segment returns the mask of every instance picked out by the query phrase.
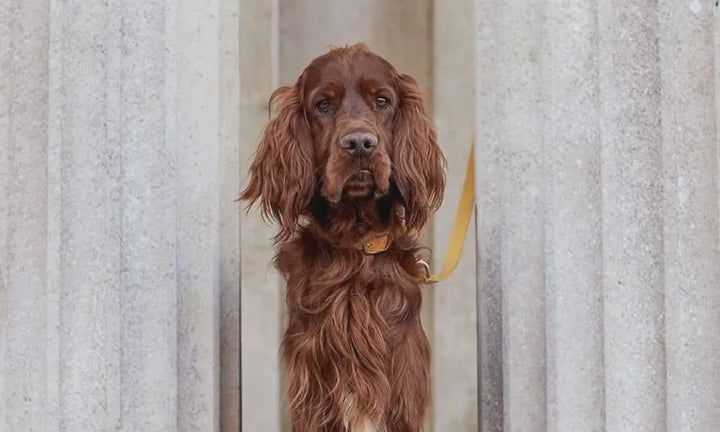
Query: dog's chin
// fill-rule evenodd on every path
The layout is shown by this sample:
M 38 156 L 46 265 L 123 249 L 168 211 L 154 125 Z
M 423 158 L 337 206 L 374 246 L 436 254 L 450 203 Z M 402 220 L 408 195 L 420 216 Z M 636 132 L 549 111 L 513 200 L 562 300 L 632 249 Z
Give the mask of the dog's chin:
M 361 169 L 356 172 L 352 173 L 345 183 L 342 189 L 342 197 L 351 200 L 362 200 L 370 198 L 374 196 L 376 191 L 376 183 L 371 171 L 365 169 Z

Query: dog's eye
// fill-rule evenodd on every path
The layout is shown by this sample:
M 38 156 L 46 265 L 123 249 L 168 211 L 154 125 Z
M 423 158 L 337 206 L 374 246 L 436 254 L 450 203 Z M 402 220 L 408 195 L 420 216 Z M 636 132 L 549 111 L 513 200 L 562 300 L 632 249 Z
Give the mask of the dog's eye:
M 374 105 L 376 110 L 384 110 L 390 107 L 390 101 L 388 98 L 382 97 L 376 97 Z
M 325 115 L 330 113 L 332 108 L 328 99 L 323 99 L 319 101 L 318 101 L 315 106 L 317 111 L 321 114 Z

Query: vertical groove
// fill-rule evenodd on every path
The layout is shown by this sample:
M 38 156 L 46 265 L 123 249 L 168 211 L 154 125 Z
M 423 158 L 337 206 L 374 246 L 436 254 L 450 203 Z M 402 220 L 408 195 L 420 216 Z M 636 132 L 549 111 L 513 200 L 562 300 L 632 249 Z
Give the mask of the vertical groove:
M 279 279 L 271 264 L 273 254 L 271 242 L 273 228 L 259 219 L 255 212 L 247 213 L 241 210 L 240 221 L 242 248 L 240 265 L 242 285 L 241 333 L 242 345 L 241 359 L 242 401 L 242 429 L 249 432 L 283 430 L 282 419 L 282 401 L 280 365 L 278 360 L 281 326 L 281 300 Z M 240 172 L 243 184 L 263 126 L 267 120 L 267 99 L 278 78 L 278 23 L 278 0 L 263 2 L 240 0 L 240 29 L 239 90 L 240 108 L 239 133 Z M 238 203 L 239 208 L 243 209 L 246 203 Z
M 81 8 L 72 3 L 63 3 L 53 21 L 62 26 L 58 62 L 50 73 L 61 75 L 56 104 L 59 112 L 50 127 L 58 131 L 56 143 L 58 153 L 61 209 L 58 215 L 60 249 L 58 263 L 60 366 L 59 374 L 61 401 L 59 418 L 61 430 L 93 430 L 114 427 L 119 420 L 120 406 L 119 384 L 120 304 L 120 278 L 117 270 L 121 265 L 120 243 L 119 170 L 116 162 L 119 152 L 116 142 L 109 142 L 105 125 L 112 120 L 102 98 L 106 88 L 105 73 L 107 66 L 105 33 L 107 10 L 103 4 L 85 5 Z
M 598 104 L 597 47 L 598 34 L 596 9 L 593 3 L 558 4 L 550 2 L 546 6 L 544 43 L 542 48 L 544 133 L 544 184 L 546 192 L 546 243 L 545 254 L 547 274 L 548 348 L 548 431 L 596 431 L 604 429 L 602 410 L 603 395 L 602 366 L 602 281 L 601 190 L 599 186 L 601 165 L 599 112 Z
M 479 369 L 478 378 L 480 429 L 485 432 L 499 432 L 505 430 L 504 395 L 503 321 L 502 312 L 503 297 L 502 284 L 503 241 L 502 218 L 503 194 L 500 180 L 502 171 L 502 146 L 500 125 L 502 118 L 502 94 L 498 89 L 503 87 L 503 79 L 499 65 L 501 49 L 499 41 L 501 30 L 497 18 L 502 3 L 495 0 L 476 0 L 475 5 L 476 33 L 476 49 L 475 56 L 477 101 L 476 106 L 476 149 L 477 171 L 476 183 L 478 228 L 477 232 L 478 310 L 478 332 L 477 337 Z
M 121 275 L 122 285 L 121 312 L 121 387 L 122 430 L 172 430 L 176 427 L 177 411 L 176 385 L 178 370 L 175 362 L 177 353 L 176 328 L 176 265 L 174 255 L 176 248 L 173 203 L 174 184 L 164 179 L 173 179 L 176 165 L 171 149 L 174 143 L 166 140 L 166 105 L 165 93 L 167 61 L 165 39 L 166 3 L 162 0 L 117 3 L 108 27 L 117 29 L 109 33 L 121 36 L 109 43 L 108 59 L 112 85 L 107 86 L 109 111 L 108 140 L 118 140 L 120 173 L 122 257 Z
M 502 130 L 501 140 L 503 148 L 502 181 L 502 233 L 503 353 L 505 369 L 504 396 L 505 427 L 508 431 L 531 430 L 544 431 L 547 425 L 546 410 L 546 319 L 544 238 L 542 167 L 542 130 L 543 118 L 540 89 L 540 58 L 542 46 L 542 16 L 540 8 L 526 3 L 504 3 L 498 17 L 502 24 L 500 38 L 501 47 L 500 64 L 504 87 L 501 124 Z
M 127 206 L 125 202 L 127 195 L 125 184 L 128 179 L 126 148 L 124 133 L 125 127 L 124 84 L 126 80 L 124 55 L 127 49 L 126 44 L 126 34 L 127 8 L 124 3 L 110 5 L 109 18 L 116 33 L 116 39 L 109 42 L 107 48 L 106 59 L 117 58 L 116 71 L 118 80 L 115 100 L 109 100 L 109 88 L 105 88 L 105 98 L 106 110 L 115 109 L 114 118 L 106 123 L 106 132 L 113 136 L 117 134 L 119 174 L 119 180 L 121 185 L 119 205 L 120 217 L 119 228 L 121 239 L 120 245 L 121 265 L 119 269 L 120 288 L 122 292 L 120 300 L 120 314 L 117 318 L 121 328 L 119 346 L 121 351 L 118 368 L 119 380 L 118 390 L 120 402 L 118 421 L 116 427 L 123 431 L 133 424 L 131 418 L 132 414 L 128 408 L 126 400 L 132 397 L 132 390 L 127 386 L 128 376 L 126 372 L 129 368 L 125 348 L 130 339 L 127 334 L 126 327 L 123 323 L 128 309 L 126 302 L 129 282 L 126 273 L 130 266 L 127 233 L 128 229 L 126 220 Z M 105 67 L 106 79 L 111 72 L 109 67 Z
M 162 93 L 164 104 L 164 122 L 163 137 L 168 159 L 172 163 L 174 170 L 168 182 L 170 186 L 169 199 L 169 230 L 172 234 L 172 249 L 169 253 L 174 269 L 172 276 L 173 293 L 169 296 L 175 307 L 169 332 L 175 345 L 171 360 L 175 377 L 170 397 L 174 402 L 170 408 L 172 415 L 171 421 L 176 430 L 179 429 L 181 412 L 180 397 L 181 380 L 180 371 L 180 312 L 179 307 L 180 301 L 179 250 L 178 246 L 180 234 L 179 229 L 179 193 L 177 167 L 179 162 L 177 107 L 178 72 L 177 61 L 179 53 L 177 36 L 176 31 L 178 23 L 178 0 L 164 0 L 164 15 L 163 31 L 164 47 L 164 79 Z
M 663 323 L 662 165 L 660 123 L 660 70 L 657 42 L 657 5 L 655 0 L 642 3 L 599 2 L 600 48 L 599 57 L 601 92 L 602 192 L 603 224 L 604 346 L 606 421 L 606 430 L 662 431 L 665 426 L 665 401 Z
M 48 78 L 47 71 L 49 35 L 48 30 L 48 9 L 43 4 L 17 3 L 8 8 L 7 37 L 3 42 L 3 112 L 3 183 L 3 220 L 2 240 L 3 278 L 0 296 L 0 329 L 3 347 L 0 358 L 3 387 L 1 394 L 5 411 L 10 414 L 2 419 L 8 430 L 28 430 L 41 428 L 45 419 L 43 414 L 49 402 L 43 389 L 47 375 L 46 317 L 44 311 L 47 288 L 47 255 L 43 253 L 47 238 L 47 154 Z
M 220 424 L 217 389 L 219 361 L 218 331 L 219 261 L 218 255 L 220 240 L 218 236 L 220 175 L 218 166 L 220 147 L 219 122 L 219 90 L 217 83 L 220 60 L 217 48 L 219 0 L 200 2 L 192 0 L 180 0 L 177 5 L 177 21 L 173 28 L 168 28 L 168 37 L 174 38 L 178 51 L 173 58 L 176 62 L 177 85 L 175 97 L 177 167 L 175 172 L 178 213 L 177 240 L 178 340 L 178 428 L 181 432 L 218 430 Z
M 10 115 L 11 105 L 10 92 L 12 51 L 11 46 L 12 35 L 11 24 L 15 19 L 12 7 L 14 3 L 10 0 L 0 0 L 0 430 L 6 430 L 10 421 L 7 412 L 7 397 L 4 389 L 8 389 L 7 371 L 7 334 L 6 325 L 8 314 L 7 301 L 9 286 L 8 248 L 9 226 L 9 210 L 8 197 L 10 137 Z
M 456 211 L 461 195 L 470 149 L 475 130 L 476 95 L 472 90 L 475 84 L 474 53 L 475 24 L 473 11 L 475 7 L 474 0 L 436 0 L 429 3 L 430 40 L 429 51 L 433 52 L 432 73 L 432 116 L 438 135 L 438 142 L 446 158 L 447 170 L 444 199 L 441 207 L 433 216 L 431 239 L 433 240 L 432 255 L 434 264 L 439 265 L 446 253 Z M 444 281 L 426 288 L 430 294 L 422 302 L 433 303 L 432 311 L 433 319 L 423 323 L 427 331 L 431 331 L 433 392 L 432 417 L 428 419 L 436 431 L 469 431 L 478 429 L 478 395 L 477 302 L 467 300 L 477 297 L 477 278 L 473 269 L 477 266 L 475 224 L 468 230 L 461 257 L 453 274 Z
M 221 175 L 219 202 L 220 223 L 218 225 L 221 255 L 219 308 L 220 330 L 220 380 L 219 384 L 220 406 L 220 431 L 238 431 L 241 426 L 241 411 L 240 318 L 241 299 L 240 292 L 240 232 L 239 203 L 235 201 L 240 190 L 240 155 L 238 142 L 239 130 L 239 14 L 243 13 L 237 0 L 221 0 L 219 5 L 220 21 L 220 33 L 219 42 L 220 64 L 218 84 L 220 112 L 219 120 L 220 130 L 220 152 L 218 152 Z
M 49 11 L 48 84 L 48 153 L 47 176 L 48 186 L 47 193 L 48 211 L 47 242 L 47 271 L 46 312 L 47 322 L 45 339 L 47 346 L 46 364 L 47 372 L 45 389 L 49 403 L 45 410 L 43 431 L 60 430 L 61 409 L 63 396 L 61 386 L 62 379 L 61 358 L 62 339 L 60 330 L 62 269 L 61 248 L 62 221 L 60 216 L 62 209 L 62 121 L 62 89 L 65 81 L 62 67 L 64 30 L 62 17 L 63 3 L 51 0 L 48 4 Z
M 605 345 L 606 334 L 605 313 L 605 282 L 604 278 L 605 270 L 605 239 L 604 235 L 605 217 L 603 200 L 604 182 L 605 177 L 603 156 L 604 152 L 602 134 L 603 122 L 602 118 L 603 112 L 602 58 L 601 43 L 602 36 L 601 19 L 601 8 L 597 3 L 593 9 L 593 26 L 595 33 L 595 38 L 593 42 L 593 50 L 596 56 L 593 73 L 595 81 L 594 87 L 597 115 L 596 123 L 598 128 L 597 142 L 599 163 L 597 176 L 599 199 L 599 224 L 598 231 L 600 252 L 598 257 L 599 261 L 600 280 L 599 284 L 600 298 L 599 313 L 600 317 L 599 330 L 601 343 L 599 363 L 601 368 L 600 381 L 600 395 L 601 399 L 598 404 L 601 412 L 601 418 L 602 430 L 607 430 L 607 396 L 606 377 L 607 371 Z

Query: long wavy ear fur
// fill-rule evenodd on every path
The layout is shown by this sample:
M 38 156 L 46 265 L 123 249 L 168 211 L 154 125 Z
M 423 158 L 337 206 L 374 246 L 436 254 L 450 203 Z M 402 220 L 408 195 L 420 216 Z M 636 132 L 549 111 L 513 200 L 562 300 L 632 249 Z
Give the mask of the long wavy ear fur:
M 445 159 L 438 145 L 436 132 L 425 110 L 423 96 L 415 80 L 407 75 L 399 75 L 397 82 L 399 97 L 399 104 L 395 119 L 393 148 L 394 180 L 403 199 L 405 208 L 405 222 L 408 229 L 421 229 L 427 222 L 429 217 L 440 205 L 443 198 L 445 183 Z
M 275 241 L 286 241 L 292 234 L 300 216 L 307 210 L 315 189 L 313 148 L 309 128 L 303 114 L 302 99 L 302 87 L 300 79 L 295 86 L 280 87 L 270 96 L 270 105 L 277 113 L 270 121 L 264 131 L 249 171 L 249 183 L 240 195 L 239 199 L 248 201 L 248 209 L 259 199 L 262 215 L 279 223 L 280 228 Z

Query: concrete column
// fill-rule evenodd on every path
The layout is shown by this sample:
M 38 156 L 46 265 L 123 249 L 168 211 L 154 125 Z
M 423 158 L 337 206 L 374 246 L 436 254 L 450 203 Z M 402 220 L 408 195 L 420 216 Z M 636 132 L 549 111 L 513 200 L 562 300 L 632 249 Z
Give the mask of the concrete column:
M 178 429 L 190 431 L 217 430 L 219 415 L 219 350 L 220 238 L 224 237 L 219 229 L 220 195 L 220 152 L 219 47 L 219 0 L 182 0 L 167 12 L 166 35 L 172 60 L 169 66 L 173 74 L 169 81 L 171 88 L 170 114 L 169 126 L 176 128 L 176 186 L 177 260 L 178 377 Z M 225 198 L 230 199 L 232 194 L 224 193 Z
M 503 348 L 502 352 L 506 369 L 504 381 L 504 428 L 509 431 L 544 431 L 546 427 L 546 361 L 545 246 L 546 201 L 544 183 L 543 149 L 544 115 L 542 103 L 542 86 L 541 39 L 537 36 L 543 32 L 543 9 L 525 2 L 509 2 L 498 6 L 496 18 L 503 24 L 496 36 L 499 46 L 497 63 L 503 86 L 499 102 L 502 115 L 498 120 L 498 138 L 501 142 L 498 184 L 501 192 L 500 209 L 501 242 L 498 246 L 502 258 L 501 263 Z
M 55 332 L 57 317 L 46 312 L 46 272 L 48 261 L 45 242 L 48 225 L 48 194 L 47 122 L 48 112 L 47 107 L 49 19 L 47 6 L 41 2 L 19 2 L 2 1 L 0 5 L 0 107 L 0 412 L 0 430 L 42 430 L 48 418 L 55 419 L 50 412 L 46 418 L 46 409 L 54 411 L 53 396 L 57 391 L 47 383 L 46 375 L 52 375 L 57 363 L 57 354 L 45 344 L 47 332 Z M 22 415 L 7 415 L 14 412 Z
M 541 59 L 543 94 L 543 144 L 545 207 L 545 272 L 547 319 L 547 431 L 600 431 L 604 429 L 603 410 L 604 401 L 602 256 L 601 146 L 599 118 L 598 61 L 598 31 L 596 6 L 590 2 L 576 2 L 568 3 L 548 2 L 543 12 L 542 49 Z
M 283 300 L 280 279 L 272 265 L 273 254 L 272 237 L 276 229 L 264 222 L 256 211 L 246 215 L 243 210 L 241 220 L 241 236 L 242 240 L 241 263 L 242 298 L 241 322 L 242 334 L 242 431 L 281 431 L 282 398 L 279 350 L 282 318 L 280 306 Z M 240 2 L 240 46 L 239 54 L 240 76 L 240 117 L 239 121 L 240 137 L 241 184 L 244 184 L 248 169 L 263 128 L 268 119 L 268 98 L 277 85 L 277 36 L 278 10 L 276 1 L 261 2 L 245 0 Z
M 719 236 L 717 59 L 718 31 L 708 4 L 601 2 L 597 5 L 544 3 L 477 1 L 477 36 L 479 243 L 479 311 L 481 420 L 484 430 L 709 430 L 719 423 L 718 386 L 712 375 L 717 368 L 720 298 Z M 503 335 L 503 351 L 498 349 L 498 334 Z
M 178 417 L 178 338 L 177 307 L 178 303 L 177 214 L 175 184 L 163 180 L 178 175 L 178 150 L 172 125 L 168 127 L 169 112 L 174 112 L 175 95 L 166 88 L 169 70 L 174 70 L 172 57 L 165 55 L 166 43 L 164 2 L 135 3 L 124 9 L 120 4 L 100 7 L 88 16 L 89 9 L 79 4 L 57 8 L 55 19 L 62 23 L 57 38 L 61 43 L 50 53 L 63 73 L 57 74 L 58 97 L 51 107 L 56 115 L 53 130 L 63 131 L 65 125 L 73 125 L 67 132 L 59 134 L 54 142 L 60 157 L 61 209 L 70 209 L 85 201 L 90 193 L 76 188 L 107 184 L 118 189 L 110 199 L 99 191 L 93 207 L 101 209 L 111 202 L 120 219 L 110 227 L 99 225 L 96 237 L 107 242 L 107 249 L 117 255 L 121 271 L 109 266 L 108 270 L 118 273 L 119 281 L 103 290 L 118 293 L 116 312 L 109 311 L 105 319 L 119 326 L 118 339 L 109 344 L 120 357 L 112 372 L 119 382 L 108 394 L 120 396 L 120 410 L 114 420 L 125 430 L 157 429 L 172 430 Z M 115 175 L 111 182 L 103 177 L 104 169 L 98 169 L 92 180 L 82 181 L 74 174 L 85 171 L 84 166 L 113 167 Z M 60 219 L 60 230 L 66 223 L 75 224 L 69 236 L 84 238 L 82 213 Z M 79 46 L 99 37 L 105 38 L 105 46 L 84 51 Z M 82 94 L 86 81 L 107 76 L 86 94 Z M 94 147 L 91 159 L 69 166 L 76 155 L 86 155 Z M 77 260 L 91 252 L 95 240 L 90 238 L 86 249 L 78 252 Z M 89 123 L 96 125 L 97 131 L 93 137 L 84 136 Z M 102 384 L 102 377 L 82 374 L 86 378 Z M 92 33 L 81 27 L 81 23 L 92 23 Z M 86 70 L 86 64 L 96 62 L 96 70 Z M 79 94 L 83 97 L 68 99 L 62 95 Z M 68 282 L 61 280 L 61 288 L 73 287 Z M 82 330 L 74 328 L 68 331 L 68 337 Z M 80 274 L 76 283 L 81 283 L 88 275 Z M 81 119 L 97 116 L 104 121 Z M 88 318 L 97 319 L 91 311 L 86 311 Z M 96 270 L 92 266 L 84 269 L 90 274 Z M 120 242 L 119 247 L 112 247 L 112 242 Z M 105 93 L 105 98 L 92 99 Z M 76 359 L 79 365 L 86 360 Z
M 720 425 L 720 386 L 716 375 L 720 365 L 720 244 L 718 216 L 718 135 L 717 131 L 718 107 L 713 89 L 717 84 L 714 74 L 717 53 L 713 27 L 718 26 L 713 5 L 700 2 L 680 6 L 674 2 L 659 1 L 658 12 L 660 26 L 659 51 L 662 74 L 662 136 L 664 235 L 665 330 L 667 389 L 667 431 L 713 430 Z
M 241 342 L 240 248 L 240 220 L 241 208 L 235 200 L 244 174 L 240 171 L 242 156 L 239 143 L 240 128 L 240 15 L 246 13 L 240 9 L 240 3 L 234 0 L 219 0 L 220 44 L 219 116 L 220 150 L 220 224 L 219 228 L 220 258 L 220 338 L 219 342 L 220 356 L 219 362 L 220 370 L 220 431 L 239 431 L 241 427 Z
M 604 314 L 606 427 L 611 430 L 659 431 L 665 428 L 666 409 L 663 281 L 662 146 L 661 119 L 660 115 L 661 73 L 657 48 L 658 27 L 657 7 L 650 2 L 639 4 L 609 2 L 598 6 L 600 35 L 599 82 L 601 95 L 602 131 L 603 248 L 605 305 Z
M 473 43 L 474 31 L 474 6 L 471 0 L 446 0 L 433 2 L 434 65 L 433 76 L 433 119 L 438 131 L 438 139 L 448 162 L 446 191 L 443 205 L 435 215 L 433 226 L 434 263 L 437 272 L 445 255 L 462 189 L 470 148 L 474 133 L 475 115 Z M 461 260 L 455 272 L 444 282 L 428 287 L 433 293 L 434 328 L 433 351 L 434 431 L 478 431 L 477 339 L 476 334 L 477 321 L 475 300 L 476 290 L 474 224 L 470 225 Z
M 220 82 L 232 87 L 237 78 L 233 62 L 220 62 L 221 3 L 178 0 L 111 3 L 60 1 L 1 2 L 1 45 L 0 156 L 0 275 L 0 430 L 108 430 L 207 431 L 220 429 L 220 376 L 235 393 L 224 406 L 237 412 L 237 367 L 231 359 L 238 357 L 237 318 L 238 277 L 236 260 L 239 243 L 234 197 L 239 188 L 237 161 L 220 144 L 234 142 L 233 129 L 218 120 L 222 111 L 227 117 L 238 116 L 232 92 L 220 92 Z M 227 342 L 223 349 L 227 371 L 220 372 L 220 338 Z M 224 38 L 226 50 L 237 49 L 237 38 Z M 230 303 L 220 305 L 221 294 Z
M 476 39 L 475 45 L 476 139 L 476 177 L 477 277 L 477 335 L 478 357 L 478 407 L 480 431 L 499 432 L 504 431 L 504 383 L 502 303 L 503 299 L 502 266 L 502 202 L 503 192 L 500 180 L 502 171 L 503 153 L 501 137 L 502 103 L 503 76 L 498 65 L 503 47 L 497 40 L 501 27 L 499 20 L 495 19 L 503 3 L 492 0 L 477 0 L 475 5 Z

